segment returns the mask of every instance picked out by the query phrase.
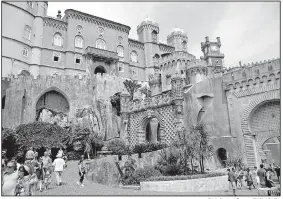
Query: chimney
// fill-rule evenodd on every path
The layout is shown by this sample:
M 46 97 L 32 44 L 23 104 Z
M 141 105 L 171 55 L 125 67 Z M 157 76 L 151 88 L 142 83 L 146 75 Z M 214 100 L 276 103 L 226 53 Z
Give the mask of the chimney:
M 208 41 L 209 43 L 209 37 L 207 35 L 205 38 L 207 43 Z
M 59 11 L 58 9 L 57 19 L 61 19 L 62 18 L 61 13 L 60 9 Z
M 218 43 L 220 43 L 220 37 L 218 37 L 216 38 Z

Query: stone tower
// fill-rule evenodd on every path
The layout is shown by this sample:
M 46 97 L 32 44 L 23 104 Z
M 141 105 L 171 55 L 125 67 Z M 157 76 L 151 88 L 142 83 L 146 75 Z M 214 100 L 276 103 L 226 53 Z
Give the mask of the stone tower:
M 34 36 L 32 41 L 33 43 L 31 51 L 32 51 L 31 62 L 30 69 L 31 75 L 32 75 L 36 78 L 39 74 L 39 68 L 41 57 L 42 49 L 43 29 L 43 18 L 41 17 L 45 17 L 47 12 L 48 4 L 47 2 L 37 2 L 38 8 L 33 22 L 34 32 Z
M 171 46 L 175 47 L 175 51 L 181 52 L 179 51 L 187 52 L 187 45 L 188 39 L 187 35 L 182 29 L 178 28 L 174 28 L 167 37 L 167 44 Z
M 208 36 L 204 39 L 206 39 L 206 41 L 201 43 L 201 49 L 204 54 L 204 59 L 207 63 L 208 69 L 208 76 L 213 75 L 211 74 L 219 73 L 222 71 L 224 62 L 224 54 L 220 52 L 221 42 L 219 37 L 215 38 L 218 40 L 215 42 L 210 42 Z
M 139 39 L 140 42 L 144 43 L 145 61 L 145 68 L 146 66 L 145 74 L 147 81 L 149 77 L 149 74 L 154 74 L 154 66 L 157 66 L 159 61 L 160 56 L 159 49 L 159 25 L 155 22 L 149 18 L 145 18 L 145 19 L 137 28 L 137 32 Z

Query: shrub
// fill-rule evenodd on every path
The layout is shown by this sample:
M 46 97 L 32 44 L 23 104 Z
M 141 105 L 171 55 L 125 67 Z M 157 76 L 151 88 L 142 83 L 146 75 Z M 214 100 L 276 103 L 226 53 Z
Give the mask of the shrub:
M 147 142 L 147 143 L 138 144 L 134 146 L 133 151 L 133 153 L 140 153 L 138 154 L 149 152 L 156 151 L 162 149 L 166 147 L 166 144 L 156 143 Z
M 126 142 L 123 142 L 123 141 L 119 139 L 116 139 L 111 141 L 107 144 L 107 148 L 111 151 L 112 151 L 114 155 L 127 155 L 131 154 L 131 151 L 129 146 L 124 143 Z
M 68 160 L 79 160 L 81 156 L 82 154 L 83 156 L 83 151 L 71 151 L 66 153 Z
M 155 169 L 154 167 L 150 166 L 145 166 L 147 167 L 137 169 L 134 173 L 134 177 L 137 181 L 139 183 L 142 181 L 144 181 L 149 178 L 152 177 L 157 176 L 161 176 L 161 175 L 160 171 Z
M 159 156 L 159 158 L 156 167 L 163 175 L 170 175 L 168 176 L 174 175 L 178 175 L 182 173 L 183 171 L 182 163 L 180 155 L 177 150 L 174 149 L 176 148 L 169 148 L 169 150 L 164 150 L 160 151 Z
M 217 172 L 214 172 L 210 173 L 201 174 L 193 175 L 188 175 L 172 176 L 157 176 L 151 177 L 145 180 L 146 181 L 166 181 L 183 180 L 196 179 L 203 178 L 207 178 L 221 176 L 227 175 L 228 174 Z

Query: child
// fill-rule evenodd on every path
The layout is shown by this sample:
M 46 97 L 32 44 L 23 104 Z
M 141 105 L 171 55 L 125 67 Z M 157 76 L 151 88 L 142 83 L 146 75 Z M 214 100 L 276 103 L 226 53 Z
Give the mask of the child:
M 79 169 L 79 173 L 80 179 L 78 183 L 77 181 L 77 184 L 83 187 L 84 186 L 83 181 L 86 173 L 86 169 L 84 159 L 84 155 L 82 155 L 80 160 L 78 164 Z
M 42 192 L 43 176 L 43 164 L 42 157 L 40 157 L 38 161 L 38 164 L 36 170 L 36 174 L 39 181 L 39 188 L 40 192 Z
M 51 173 L 50 168 L 49 168 L 45 170 L 44 177 L 45 190 L 47 190 L 49 185 L 50 185 L 51 181 Z

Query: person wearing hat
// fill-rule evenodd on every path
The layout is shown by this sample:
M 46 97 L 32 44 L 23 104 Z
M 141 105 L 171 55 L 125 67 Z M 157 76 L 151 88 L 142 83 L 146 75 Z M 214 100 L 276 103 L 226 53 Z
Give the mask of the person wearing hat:
M 57 186 L 63 185 L 62 184 L 62 180 L 61 178 L 63 170 L 64 170 L 65 162 L 62 158 L 62 155 L 61 154 L 57 154 L 56 158 L 53 163 L 55 176 L 56 176 Z

